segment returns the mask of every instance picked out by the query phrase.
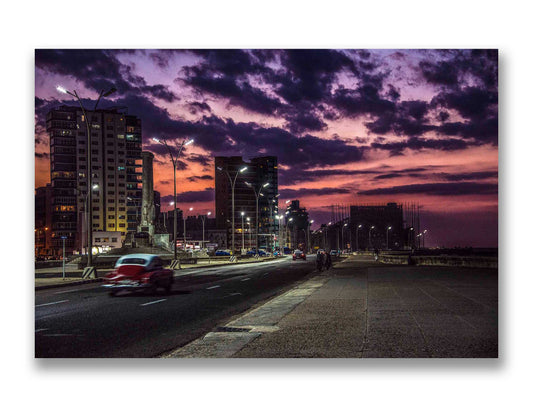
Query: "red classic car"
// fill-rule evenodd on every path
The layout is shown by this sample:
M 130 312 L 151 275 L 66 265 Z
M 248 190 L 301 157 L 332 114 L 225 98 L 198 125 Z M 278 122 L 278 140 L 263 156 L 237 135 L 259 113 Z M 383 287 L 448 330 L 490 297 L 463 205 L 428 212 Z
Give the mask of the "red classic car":
M 109 273 L 104 276 L 105 283 L 103 287 L 109 290 L 110 295 L 114 295 L 121 290 L 145 290 L 155 295 L 157 288 L 161 287 L 165 289 L 168 294 L 171 290 L 173 282 L 173 270 L 163 268 L 163 264 L 161 258 L 155 255 L 149 254 L 131 254 L 120 257 L 116 262 L 114 271 Z
M 300 250 L 295 250 L 293 254 L 293 260 L 300 259 L 306 260 L 306 256 L 304 252 Z

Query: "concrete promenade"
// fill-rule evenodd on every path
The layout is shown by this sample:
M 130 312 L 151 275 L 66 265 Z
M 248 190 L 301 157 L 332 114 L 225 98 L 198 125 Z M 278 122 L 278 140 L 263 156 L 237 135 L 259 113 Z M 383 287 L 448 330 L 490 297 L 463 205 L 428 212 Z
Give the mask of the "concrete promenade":
M 232 319 L 201 338 L 162 357 L 176 357 L 293 358 L 498 358 L 498 273 L 496 269 L 391 265 L 377 263 L 367 256 L 352 256 L 327 271 L 313 276 L 293 289 Z

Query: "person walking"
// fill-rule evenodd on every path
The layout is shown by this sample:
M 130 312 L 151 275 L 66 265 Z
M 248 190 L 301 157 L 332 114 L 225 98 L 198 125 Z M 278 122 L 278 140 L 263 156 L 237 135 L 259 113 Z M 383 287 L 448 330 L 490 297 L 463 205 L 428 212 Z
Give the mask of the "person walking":
M 325 266 L 328 271 L 331 266 L 332 262 L 332 260 L 330 252 L 326 252 Z
M 321 272 L 324 264 L 325 262 L 325 256 L 323 251 L 321 250 L 317 251 L 316 262 L 317 269 L 320 273 Z

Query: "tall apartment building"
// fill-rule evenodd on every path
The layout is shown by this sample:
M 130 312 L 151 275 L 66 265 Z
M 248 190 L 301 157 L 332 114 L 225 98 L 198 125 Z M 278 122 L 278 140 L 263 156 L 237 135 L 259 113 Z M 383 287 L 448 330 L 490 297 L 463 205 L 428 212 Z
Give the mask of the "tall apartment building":
M 261 185 L 268 183 L 267 187 L 262 188 L 258 203 L 258 227 L 259 247 L 266 248 L 272 246 L 272 238 L 278 231 L 279 225 L 275 219 L 278 190 L 277 157 L 267 156 L 252 158 L 249 162 L 245 162 L 241 156 L 234 156 L 230 157 L 215 157 L 215 183 L 216 229 L 226 229 L 228 246 L 231 247 L 232 235 L 232 189 L 227 173 L 233 178 L 240 168 L 246 166 L 247 170 L 239 174 L 235 186 L 235 249 L 240 251 L 242 244 L 242 233 L 244 233 L 242 226 L 241 212 L 245 213 L 244 218 L 250 218 L 250 224 L 253 230 L 253 235 L 255 240 L 256 210 L 256 197 L 254 190 L 258 191 Z M 250 183 L 254 188 L 249 187 L 246 182 Z
M 67 238 L 65 244 L 67 253 L 82 251 L 87 245 L 87 225 L 92 224 L 93 231 L 120 231 L 122 241 L 128 232 L 135 232 L 141 208 L 142 192 L 142 162 L 141 157 L 142 145 L 141 120 L 135 116 L 127 115 L 122 108 L 102 109 L 89 113 L 91 126 L 91 146 L 87 145 L 86 118 L 79 107 L 61 106 L 49 111 L 46 118 L 47 130 L 50 136 L 50 161 L 52 196 L 52 212 L 51 239 L 52 249 L 57 252 L 62 249 L 62 235 Z M 93 215 L 91 220 L 86 220 L 87 190 L 93 185 L 92 202 Z M 92 180 L 88 180 L 87 148 L 91 148 Z
M 300 200 L 292 200 L 288 206 L 284 215 L 286 228 L 285 241 L 285 245 L 293 249 L 299 248 L 302 249 L 307 249 L 307 234 L 309 218 L 309 215 L 305 207 L 300 207 Z M 291 222 L 287 221 L 292 218 Z

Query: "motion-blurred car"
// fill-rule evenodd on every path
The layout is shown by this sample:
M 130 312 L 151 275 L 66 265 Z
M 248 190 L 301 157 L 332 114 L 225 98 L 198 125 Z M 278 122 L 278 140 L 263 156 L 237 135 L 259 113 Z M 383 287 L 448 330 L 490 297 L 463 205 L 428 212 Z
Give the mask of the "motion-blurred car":
M 231 255 L 229 251 L 222 250 L 218 250 L 215 252 L 215 256 L 229 256 Z
M 293 254 L 293 260 L 302 259 L 302 260 L 306 260 L 306 256 L 304 252 L 300 250 L 295 250 Z
M 119 291 L 124 290 L 143 290 L 155 294 L 158 288 L 164 288 L 167 293 L 171 291 L 173 280 L 173 270 L 163 268 L 163 263 L 160 257 L 152 254 L 131 254 L 120 257 L 115 264 L 115 269 L 104 276 L 104 283 L 103 287 L 109 290 L 109 294 L 113 296 Z

